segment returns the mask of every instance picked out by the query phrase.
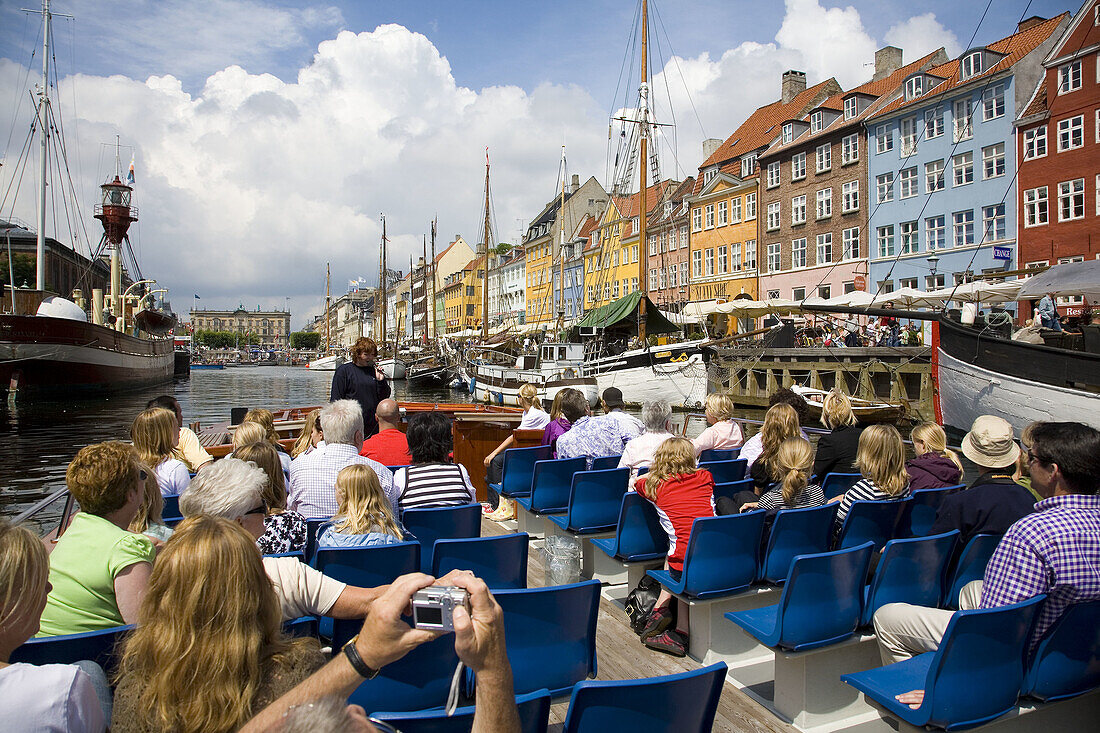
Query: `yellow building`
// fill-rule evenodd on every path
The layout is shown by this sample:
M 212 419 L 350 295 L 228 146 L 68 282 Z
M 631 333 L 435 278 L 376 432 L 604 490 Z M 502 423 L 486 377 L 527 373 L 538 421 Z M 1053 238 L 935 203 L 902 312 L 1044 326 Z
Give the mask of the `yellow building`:
M 443 295 L 446 318 L 446 333 L 472 329 L 477 330 L 481 328 L 483 288 L 486 278 L 483 256 L 469 263 L 459 271 L 447 276 L 444 282 Z
M 442 290 L 445 316 L 445 325 L 443 334 L 460 330 L 462 303 L 463 298 L 462 293 L 463 284 L 462 271 L 458 271 L 445 277 Z

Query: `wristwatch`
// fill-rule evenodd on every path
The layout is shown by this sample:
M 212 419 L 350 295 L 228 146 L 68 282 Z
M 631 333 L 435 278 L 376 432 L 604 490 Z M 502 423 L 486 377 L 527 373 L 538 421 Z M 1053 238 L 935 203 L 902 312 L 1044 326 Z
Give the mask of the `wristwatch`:
M 356 646 L 356 642 L 358 638 L 358 633 L 343 646 L 342 651 L 352 666 L 359 675 L 367 680 L 373 679 L 379 674 L 379 670 L 371 668 L 362 658 Z

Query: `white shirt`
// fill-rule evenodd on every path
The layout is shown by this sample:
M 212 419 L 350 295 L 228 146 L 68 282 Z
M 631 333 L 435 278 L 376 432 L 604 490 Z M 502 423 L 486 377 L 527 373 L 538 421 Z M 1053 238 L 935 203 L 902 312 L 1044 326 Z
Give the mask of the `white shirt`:
M 288 508 L 296 510 L 307 518 L 328 518 L 335 515 L 337 508 L 335 493 L 335 481 L 340 469 L 356 463 L 367 465 L 374 470 L 395 514 L 398 506 L 398 493 L 395 489 L 391 471 L 378 462 L 359 455 L 357 446 L 339 443 L 334 443 L 299 457 L 293 461 L 290 470 L 290 487 L 288 493 Z
M 329 577 L 293 557 L 263 557 L 264 570 L 272 582 L 281 606 L 284 621 L 308 615 L 326 615 L 346 587 L 346 584 Z
M 550 420 L 549 415 L 544 411 L 533 406 L 526 409 L 518 429 L 543 429 L 549 424 Z
M 745 441 L 739 454 L 739 458 L 747 460 L 746 471 L 750 469 L 755 461 L 763 451 L 762 436 L 760 432 Z M 805 431 L 800 429 L 801 437 L 809 442 L 809 438 Z
M 154 470 L 160 490 L 163 496 L 181 495 L 189 486 L 190 476 L 188 468 L 182 461 L 174 458 L 168 458 L 157 465 Z
M 624 447 L 618 466 L 631 468 L 630 485 L 637 479 L 638 468 L 651 466 L 656 451 L 663 442 L 669 438 L 674 437 L 672 433 L 666 432 L 653 432 L 644 434 L 628 441 Z
M 34 732 L 59 733 L 102 733 L 106 728 L 107 722 L 89 676 L 76 666 L 60 664 L 35 665 L 17 663 L 0 669 L 0 729 L 8 733 Z

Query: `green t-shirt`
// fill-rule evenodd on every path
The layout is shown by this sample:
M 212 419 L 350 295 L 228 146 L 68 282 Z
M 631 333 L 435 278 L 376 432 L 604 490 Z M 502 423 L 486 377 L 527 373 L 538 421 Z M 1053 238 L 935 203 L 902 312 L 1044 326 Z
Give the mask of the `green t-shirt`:
M 153 563 L 156 550 L 148 537 L 121 529 L 104 518 L 79 511 L 50 554 L 49 582 L 52 586 L 41 621 L 40 637 L 78 633 L 123 625 L 124 621 L 118 609 L 114 587 L 114 578 L 129 566 L 141 562 Z

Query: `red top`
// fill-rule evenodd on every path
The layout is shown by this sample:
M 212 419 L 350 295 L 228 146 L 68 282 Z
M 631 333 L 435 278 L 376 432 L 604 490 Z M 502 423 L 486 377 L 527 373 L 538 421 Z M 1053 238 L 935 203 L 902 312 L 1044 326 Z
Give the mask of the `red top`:
M 713 496 L 714 482 L 709 471 L 700 469 L 690 474 L 680 474 L 667 479 L 659 488 L 655 505 L 662 525 L 669 539 L 668 565 L 671 570 L 681 571 L 694 518 L 715 516 Z M 644 496 L 644 486 L 646 477 L 642 476 L 636 481 L 635 490 Z
M 405 466 L 412 463 L 405 434 L 395 427 L 383 430 L 364 441 L 360 454 L 387 466 Z

